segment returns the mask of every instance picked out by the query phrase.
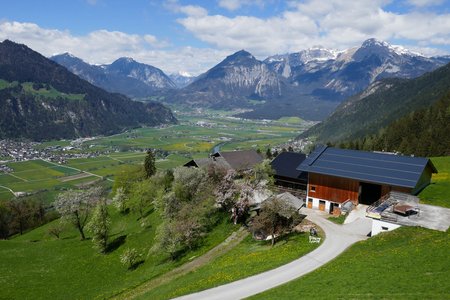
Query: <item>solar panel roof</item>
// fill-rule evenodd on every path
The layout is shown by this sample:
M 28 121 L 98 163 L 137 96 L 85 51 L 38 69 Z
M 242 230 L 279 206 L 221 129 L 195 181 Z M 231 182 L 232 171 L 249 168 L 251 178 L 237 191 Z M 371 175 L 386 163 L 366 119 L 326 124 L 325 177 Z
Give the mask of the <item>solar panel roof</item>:
M 416 186 L 425 167 L 430 164 L 434 172 L 438 172 L 427 158 L 405 156 L 354 150 L 340 149 L 323 146 L 317 148 L 308 158 L 297 167 L 297 170 L 353 179 L 370 182 L 412 188 Z

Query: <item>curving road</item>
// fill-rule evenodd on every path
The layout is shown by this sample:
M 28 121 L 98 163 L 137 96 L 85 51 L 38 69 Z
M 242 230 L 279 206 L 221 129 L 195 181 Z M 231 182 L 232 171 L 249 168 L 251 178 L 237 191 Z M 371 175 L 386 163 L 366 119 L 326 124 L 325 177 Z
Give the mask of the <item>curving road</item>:
M 213 300 L 219 300 L 240 299 L 257 294 L 302 276 L 316 269 L 332 260 L 347 249 L 351 245 L 362 240 L 367 239 L 367 235 L 371 230 L 371 219 L 359 218 L 350 224 L 340 225 L 335 224 L 327 220 L 323 217 L 323 213 L 308 209 L 303 208 L 301 213 L 308 214 L 307 219 L 313 222 L 322 228 L 326 234 L 326 238 L 322 244 L 318 248 L 306 255 L 290 263 L 269 271 L 253 276 L 227 284 L 192 294 L 180 297 L 175 299 L 198 300 L 202 299 Z

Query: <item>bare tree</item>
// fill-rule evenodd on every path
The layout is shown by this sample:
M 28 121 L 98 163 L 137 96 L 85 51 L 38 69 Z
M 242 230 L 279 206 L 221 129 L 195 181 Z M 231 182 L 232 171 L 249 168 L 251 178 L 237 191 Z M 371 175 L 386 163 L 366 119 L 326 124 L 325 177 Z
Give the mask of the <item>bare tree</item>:
M 63 193 L 59 194 L 55 202 L 55 207 L 57 211 L 61 214 L 62 218 L 74 225 L 80 234 L 81 240 L 85 240 L 84 228 L 86 225 L 90 214 L 93 208 L 96 204 L 102 193 L 103 192 L 101 187 L 93 187 L 86 190 L 69 190 Z

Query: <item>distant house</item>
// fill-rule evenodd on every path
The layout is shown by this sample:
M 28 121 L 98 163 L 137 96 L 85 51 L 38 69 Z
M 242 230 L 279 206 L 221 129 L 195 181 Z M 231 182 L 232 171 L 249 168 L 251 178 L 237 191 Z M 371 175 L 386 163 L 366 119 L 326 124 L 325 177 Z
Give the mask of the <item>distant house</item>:
M 303 171 L 297 170 L 297 166 L 298 166 L 306 159 L 306 155 L 304 154 L 292 152 L 281 152 L 277 157 L 272 160 L 271 165 L 274 172 L 275 185 L 279 187 L 279 189 L 284 191 L 288 191 L 304 198 L 306 196 L 306 192 L 308 180 L 308 173 Z
M 194 159 L 183 165 L 189 167 L 202 167 L 206 166 L 210 164 L 214 164 L 225 169 L 232 169 L 238 171 L 243 171 L 251 169 L 257 164 L 263 161 L 263 157 L 253 150 L 241 150 L 243 151 L 220 152 L 213 153 L 209 158 Z
M 306 159 L 297 167 L 298 171 L 308 172 L 307 207 L 314 208 L 331 213 L 339 212 L 343 203 L 350 201 L 354 204 L 365 204 L 370 205 L 392 191 L 410 194 L 416 194 L 430 183 L 432 173 L 438 172 L 430 160 L 426 158 L 405 156 L 374 152 L 340 149 L 324 146 L 320 146 Z

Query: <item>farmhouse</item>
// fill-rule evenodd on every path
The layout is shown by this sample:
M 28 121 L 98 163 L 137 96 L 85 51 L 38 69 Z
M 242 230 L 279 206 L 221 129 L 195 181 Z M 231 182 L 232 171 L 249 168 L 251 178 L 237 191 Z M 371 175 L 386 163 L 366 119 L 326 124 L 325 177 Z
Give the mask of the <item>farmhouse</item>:
M 304 154 L 292 152 L 281 152 L 277 157 L 272 160 L 271 164 L 274 174 L 275 184 L 280 192 L 289 192 L 293 194 L 302 199 L 306 199 L 306 190 L 307 186 L 308 176 L 307 172 L 303 172 L 299 170 L 297 170 L 297 166 L 301 164 L 306 158 L 306 155 Z
M 296 169 L 308 173 L 307 200 L 307 207 L 317 209 L 339 215 L 342 207 L 346 203 L 351 202 L 355 205 L 360 204 L 371 205 L 392 191 L 415 195 L 430 183 L 431 175 L 438 172 L 430 160 L 426 158 L 405 156 L 374 152 L 340 149 L 324 146 L 320 146 L 306 159 Z
M 241 151 L 217 152 L 211 155 L 208 158 L 194 159 L 183 165 L 189 167 L 202 167 L 210 165 L 208 164 L 213 164 L 228 170 L 228 169 L 232 169 L 236 171 L 243 171 L 251 169 L 258 163 L 262 162 L 263 158 L 256 151 L 252 150 L 243 150 Z

